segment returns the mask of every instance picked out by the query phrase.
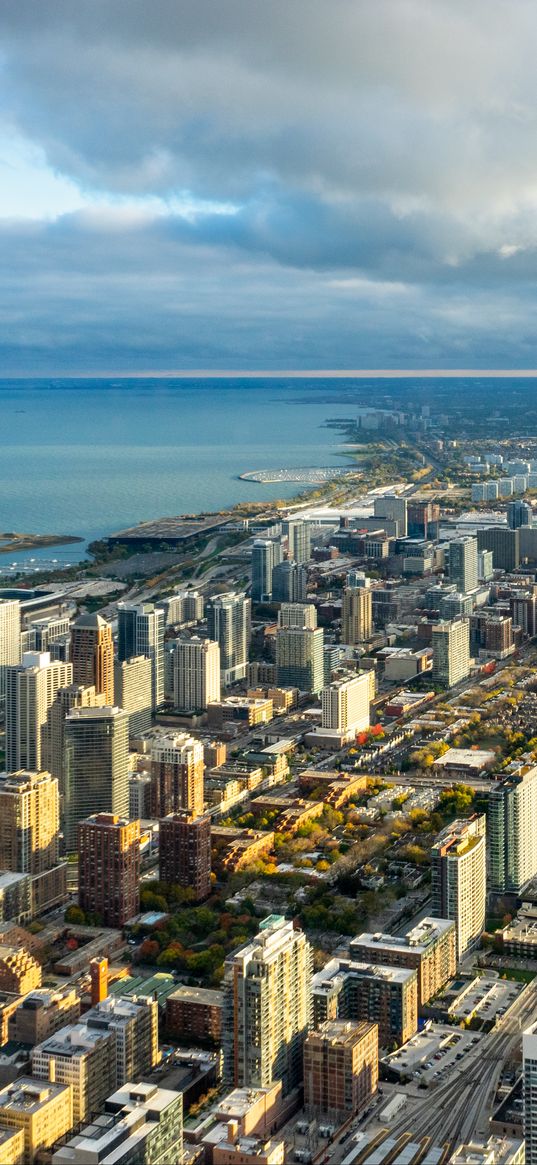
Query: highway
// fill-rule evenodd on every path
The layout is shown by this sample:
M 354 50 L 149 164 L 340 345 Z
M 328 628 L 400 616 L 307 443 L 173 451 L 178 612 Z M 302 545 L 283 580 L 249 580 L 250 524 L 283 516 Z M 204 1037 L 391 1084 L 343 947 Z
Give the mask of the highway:
M 455 1143 L 486 1133 L 502 1066 L 516 1055 L 520 1045 L 522 1032 L 537 1016 L 537 981 L 534 981 L 522 994 L 490 1034 L 482 1039 L 476 1049 L 467 1054 L 458 1071 L 443 1083 L 429 1090 L 419 1108 L 409 1104 L 390 1128 L 392 1134 L 411 1133 L 415 1141 L 426 1134 L 442 1142 L 449 1139 Z

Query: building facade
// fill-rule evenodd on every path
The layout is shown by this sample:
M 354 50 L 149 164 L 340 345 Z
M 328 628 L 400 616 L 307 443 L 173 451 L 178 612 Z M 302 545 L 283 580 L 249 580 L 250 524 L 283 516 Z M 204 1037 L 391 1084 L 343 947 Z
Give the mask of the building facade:
M 160 819 L 159 864 L 159 875 L 160 881 L 171 884 L 176 884 L 193 891 L 195 901 L 202 901 L 209 896 L 211 889 L 211 824 L 209 815 L 195 816 L 187 810 L 183 810 Z
M 86 913 L 95 913 L 101 917 L 103 926 L 121 928 L 140 911 L 140 822 L 126 819 L 110 813 L 99 813 L 79 823 L 78 834 L 79 904 Z
M 454 920 L 456 929 L 457 959 L 461 959 L 475 948 L 485 927 L 486 902 L 486 820 L 484 816 L 475 815 L 468 819 L 457 820 L 443 830 L 431 850 L 432 898 L 434 917 Z
M 81 615 L 73 625 L 72 631 L 71 654 L 74 682 L 86 686 L 94 686 L 96 693 L 103 695 L 105 704 L 114 705 L 114 649 L 111 625 L 101 616 L 95 613 Z
M 95 813 L 102 812 L 115 814 L 127 818 L 129 806 L 128 772 L 129 766 L 129 714 L 119 708 L 106 706 L 101 708 L 78 708 L 71 711 L 65 720 L 64 739 L 65 744 L 63 825 L 66 850 L 71 852 L 76 848 L 78 823 Z

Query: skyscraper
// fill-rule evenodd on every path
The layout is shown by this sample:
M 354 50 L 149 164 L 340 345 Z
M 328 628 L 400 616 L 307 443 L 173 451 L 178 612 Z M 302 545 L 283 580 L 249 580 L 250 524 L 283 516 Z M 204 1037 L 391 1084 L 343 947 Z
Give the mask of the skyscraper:
M 433 680 L 444 687 L 449 688 L 460 682 L 468 676 L 470 668 L 469 621 L 465 618 L 442 622 L 433 626 L 432 631 L 433 661 Z
M 487 816 L 487 836 L 489 879 L 489 889 L 496 894 L 519 893 L 524 885 L 537 874 L 537 831 L 535 827 L 537 820 L 537 766 L 514 761 L 508 768 L 502 780 L 493 783 L 489 792 Z
M 347 679 L 339 679 L 324 687 L 322 691 L 322 728 L 341 733 L 354 733 L 369 728 L 370 720 L 371 682 L 369 672 L 365 671 L 357 675 L 352 675 Z
M 123 661 L 142 655 L 150 658 L 152 665 L 152 705 L 154 711 L 164 702 L 164 636 L 166 615 L 164 610 L 151 603 L 130 604 L 126 603 L 118 603 L 118 660 Z
M 322 1024 L 319 1030 L 308 1033 L 304 1048 L 304 1100 L 306 1111 L 314 1115 L 337 1119 L 338 1123 L 359 1113 L 369 1104 L 377 1089 L 379 1045 L 378 1026 L 374 1023 L 331 1020 Z
M 173 663 L 174 685 L 174 708 L 186 712 L 205 711 L 209 703 L 220 700 L 221 694 L 220 659 L 220 648 L 218 642 L 193 636 L 191 639 L 180 639 L 176 640 Z
M 139 913 L 140 903 L 139 883 L 140 873 L 140 823 L 109 813 L 98 813 L 78 823 L 78 836 L 79 903 L 84 911 L 100 915 L 104 926 L 121 929 L 127 921 Z
M 246 945 L 227 957 L 225 966 L 223 1028 L 224 1073 L 226 1079 L 235 1086 L 266 1087 L 281 1079 L 285 1094 L 302 1082 L 303 1045 L 311 1022 L 312 950 L 303 932 L 296 930 L 293 923 L 279 916 L 270 916 L 261 923 L 258 934 Z
M 278 687 L 296 687 L 305 692 L 319 693 L 324 685 L 324 664 L 323 647 L 324 639 L 323 630 L 319 628 L 278 627 L 276 634 L 276 673 Z
M 373 630 L 372 609 L 372 592 L 369 586 L 349 587 L 344 588 L 342 608 L 342 626 L 341 637 L 342 643 L 352 645 L 361 643 L 371 638 Z
M 211 597 L 207 605 L 208 638 L 219 643 L 221 656 L 220 662 L 222 683 L 227 686 L 245 678 L 246 674 L 251 633 L 251 600 L 241 593 L 230 592 Z
M 509 528 L 513 530 L 525 526 L 533 526 L 533 511 L 530 504 L 521 500 L 517 499 L 508 503 L 507 510 L 507 523 Z
M 134 737 L 139 736 L 150 728 L 152 720 L 152 663 L 150 658 L 142 655 L 127 660 L 115 661 L 114 674 L 115 703 L 129 713 L 129 736 Z
M 48 746 L 48 713 L 59 689 L 72 681 L 72 665 L 58 662 L 51 662 L 49 653 L 25 652 L 20 665 L 6 668 L 6 768 L 11 772 L 23 769 L 37 772 L 44 769 Z
M 172 733 L 154 742 L 151 748 L 151 813 L 153 817 L 163 817 L 181 810 L 187 810 L 197 817 L 203 815 L 204 803 L 204 755 L 202 743 L 185 733 Z
M 505 526 L 495 526 L 477 530 L 478 550 L 488 549 L 493 553 L 493 565 L 495 570 L 513 571 L 520 565 L 520 529 L 510 529 Z
M 192 890 L 196 901 L 202 901 L 209 896 L 211 888 L 211 823 L 209 815 L 195 816 L 186 810 L 161 818 L 159 829 L 159 877 L 162 882 L 173 883 Z
M 384 518 L 397 522 L 397 537 L 402 538 L 407 537 L 408 515 L 408 503 L 406 497 L 401 497 L 395 494 L 387 494 L 380 497 L 375 498 L 374 505 L 374 513 L 375 517 Z
M 66 900 L 66 863 L 59 863 L 59 798 L 58 781 L 47 772 L 34 772 L 20 771 L 10 775 L 0 774 L 0 869 L 29 874 L 31 879 L 32 914 L 36 915 Z
M 114 701 L 114 649 L 111 625 L 99 615 L 95 613 L 79 616 L 72 629 L 72 642 L 71 646 L 74 682 L 87 686 L 94 686 L 97 694 L 104 694 L 106 704 L 113 705 Z
M 433 916 L 453 920 L 456 926 L 457 959 L 461 959 L 477 945 L 485 926 L 486 898 L 486 821 L 484 816 L 475 815 L 468 819 L 456 820 L 441 832 L 431 850 L 431 859 Z
M 296 603 L 282 603 L 278 616 L 278 627 L 305 629 L 306 628 L 315 629 L 317 626 L 317 612 L 314 604 Z
M 524 1127 L 525 1149 L 525 1165 L 537 1165 L 537 1023 L 533 1023 L 523 1032 L 522 1043 L 523 1082 Z
M 449 580 L 456 585 L 457 591 L 465 594 L 477 588 L 478 582 L 478 548 L 477 537 L 465 537 L 452 540 L 449 544 Z
M 283 530 L 288 539 L 288 558 L 297 563 L 308 562 L 311 558 L 311 530 L 310 523 L 302 519 L 289 519 L 283 523 Z
M 259 538 L 254 540 L 252 548 L 252 582 L 251 595 L 254 602 L 270 601 L 272 596 L 272 577 L 274 567 L 280 563 L 282 558 L 282 548 L 280 540 L 265 539 Z
M 272 573 L 272 602 L 306 602 L 308 570 L 303 564 L 287 559 L 275 566 Z
M 20 601 L 14 600 L 2 599 L 0 601 L 0 710 L 4 709 L 6 690 L 6 667 L 16 666 L 21 661 L 21 630 Z
M 116 707 L 107 706 L 100 708 L 75 708 L 66 717 L 64 735 L 65 749 L 64 772 L 64 832 L 66 849 L 71 852 L 76 848 L 78 823 L 93 814 L 101 812 L 116 814 L 121 817 L 128 817 L 129 803 L 128 778 L 128 713 Z
M 86 686 L 73 683 L 58 689 L 54 700 L 49 709 L 47 719 L 47 745 L 45 762 L 52 775 L 58 779 L 60 796 L 64 794 L 64 736 L 65 720 L 68 714 L 73 708 L 88 707 L 102 707 L 105 703 L 105 693 L 97 695 L 94 685 Z

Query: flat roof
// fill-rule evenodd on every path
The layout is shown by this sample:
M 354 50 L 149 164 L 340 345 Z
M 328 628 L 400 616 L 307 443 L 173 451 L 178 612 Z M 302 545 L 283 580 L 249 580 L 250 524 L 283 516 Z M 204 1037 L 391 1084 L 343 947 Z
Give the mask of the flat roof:
M 455 923 L 451 920 L 427 917 L 422 920 L 412 929 L 401 936 L 396 936 L 379 932 L 365 932 L 357 936 L 351 941 L 350 948 L 352 954 L 353 945 L 368 946 L 393 950 L 425 952 L 431 944 L 450 931 L 454 931 Z
M 469 749 L 449 748 L 447 752 L 433 762 L 433 767 L 442 767 L 448 764 L 456 764 L 475 769 L 481 769 L 486 765 L 494 762 L 496 758 L 495 752 L 489 750 Z

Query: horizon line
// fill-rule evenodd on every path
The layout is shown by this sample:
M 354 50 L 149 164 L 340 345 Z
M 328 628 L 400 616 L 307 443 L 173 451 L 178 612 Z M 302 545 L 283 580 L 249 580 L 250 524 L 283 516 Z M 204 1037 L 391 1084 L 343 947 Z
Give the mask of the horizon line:
M 189 379 L 317 379 L 325 378 L 342 379 L 393 379 L 413 377 L 418 378 L 508 378 L 537 378 L 537 369 L 445 369 L 441 368 L 427 369 L 402 368 L 398 369 L 281 369 L 271 370 L 195 369 L 181 369 L 126 371 L 42 372 L 13 372 L 5 374 L 0 380 L 50 379 L 59 380 L 90 379 L 158 379 L 162 378 Z

